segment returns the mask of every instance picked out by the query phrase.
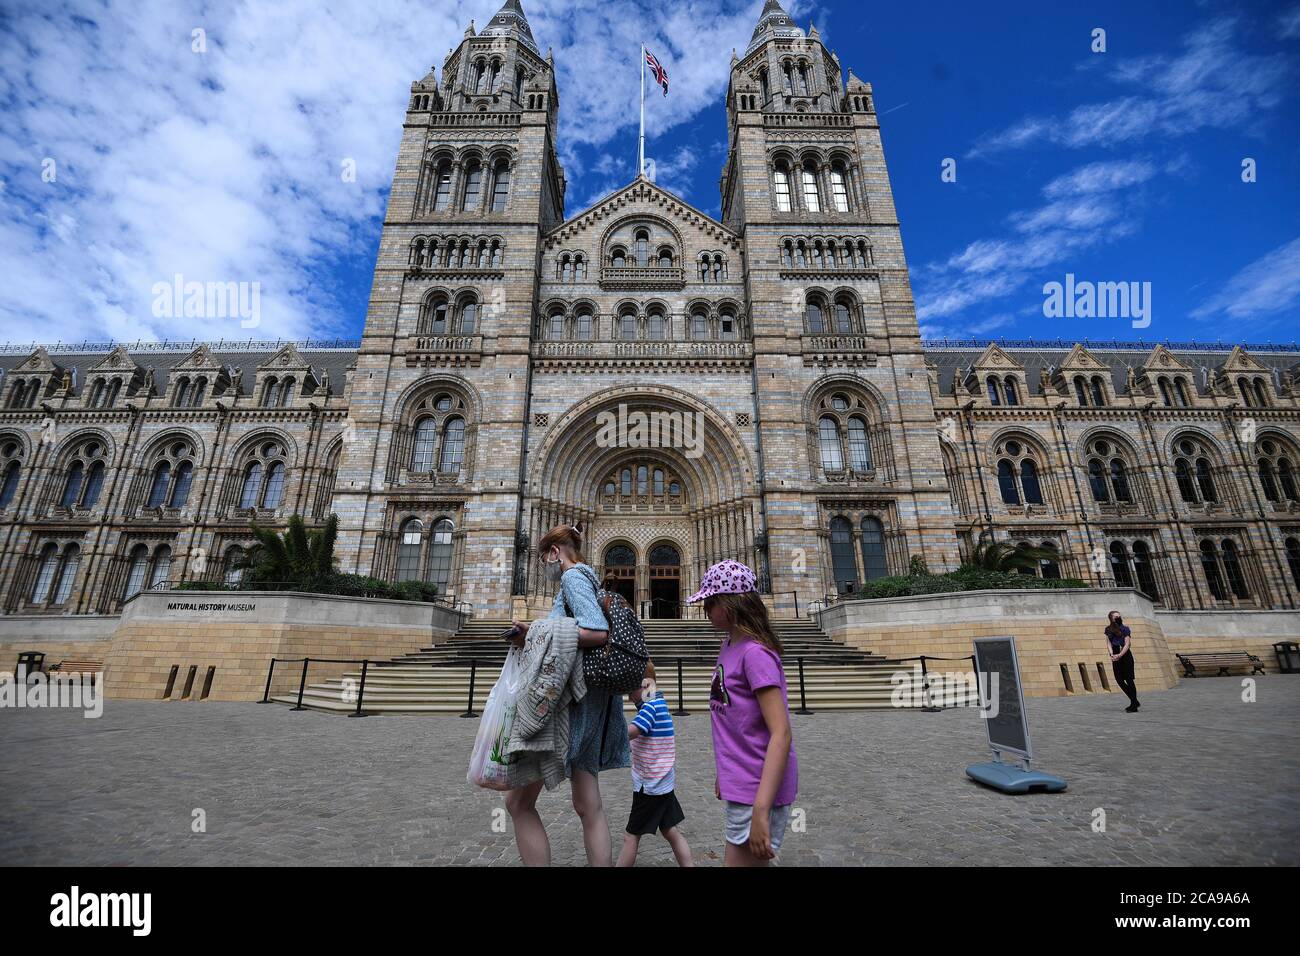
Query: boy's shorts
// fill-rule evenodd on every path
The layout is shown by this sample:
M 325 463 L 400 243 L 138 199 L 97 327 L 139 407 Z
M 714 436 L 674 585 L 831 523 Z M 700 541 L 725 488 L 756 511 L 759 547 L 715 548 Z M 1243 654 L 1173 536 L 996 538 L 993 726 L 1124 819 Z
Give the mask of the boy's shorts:
M 754 806 L 725 800 L 726 828 L 726 841 L 734 845 L 744 845 L 749 841 L 753 810 Z M 770 843 L 774 853 L 779 850 L 789 823 L 792 807 L 788 804 L 771 808 L 769 816 Z
M 684 821 L 684 813 L 675 795 L 675 791 L 670 791 L 660 795 L 647 794 L 641 791 L 634 791 L 632 806 L 626 828 L 628 834 L 639 836 L 651 834 L 658 830 L 663 833 Z

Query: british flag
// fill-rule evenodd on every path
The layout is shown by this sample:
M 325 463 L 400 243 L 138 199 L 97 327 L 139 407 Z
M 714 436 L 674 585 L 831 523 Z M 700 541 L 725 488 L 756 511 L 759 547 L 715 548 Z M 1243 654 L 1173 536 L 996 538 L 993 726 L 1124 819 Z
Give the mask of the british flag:
M 653 74 L 655 80 L 662 88 L 664 97 L 668 95 L 669 82 L 667 73 L 654 55 L 647 49 L 645 52 L 646 62 Z

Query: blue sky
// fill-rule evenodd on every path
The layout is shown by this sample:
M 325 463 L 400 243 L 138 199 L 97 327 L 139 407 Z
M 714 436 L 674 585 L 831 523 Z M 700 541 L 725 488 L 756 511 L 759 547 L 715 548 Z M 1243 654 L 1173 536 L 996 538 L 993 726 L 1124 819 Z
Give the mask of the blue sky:
M 785 5 L 802 27 L 814 22 L 843 65 L 873 84 L 923 334 L 933 337 L 1293 341 L 1300 300 L 1300 2 L 1000 4 L 795 2 Z M 39 11 L 0 1 L 0 341 L 358 336 L 409 86 L 458 43 L 471 16 L 483 26 L 500 1 L 393 3 L 286 0 L 273 4 L 163 0 L 46 2 Z M 647 97 L 648 147 L 662 185 L 715 216 L 726 135 L 723 103 L 732 46 L 744 51 L 762 0 L 673 3 L 523 0 L 537 43 L 555 50 L 561 97 L 560 148 L 569 183 L 569 216 L 630 180 L 635 166 L 639 43 L 645 41 L 670 71 L 671 95 Z M 1047 319 L 1042 286 L 1069 273 L 1081 280 L 1150 282 L 1153 323 L 1137 331 L 1129 319 Z M 152 287 L 177 275 L 203 282 L 257 282 L 262 293 L 259 324 L 155 315 Z M 1091 52 L 1095 28 L 1106 30 L 1106 52 Z M 1257 182 L 1241 181 L 1246 158 L 1255 160 Z M 942 162 L 956 161 L 956 182 L 941 180 Z

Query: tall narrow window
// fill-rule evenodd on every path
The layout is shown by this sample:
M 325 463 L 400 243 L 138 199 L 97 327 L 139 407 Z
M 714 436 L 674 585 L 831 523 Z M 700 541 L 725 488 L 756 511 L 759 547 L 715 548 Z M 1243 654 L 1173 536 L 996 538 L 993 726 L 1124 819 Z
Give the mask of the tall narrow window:
M 152 590 L 160 589 L 167 581 L 169 577 L 172 559 L 172 549 L 166 545 L 161 545 L 156 549 L 152 567 L 147 586 Z
M 402 525 L 399 535 L 396 572 L 396 581 L 405 581 L 418 580 L 420 576 L 420 557 L 423 523 L 417 518 L 410 518 Z
M 636 264 L 640 267 L 646 267 L 648 264 L 648 233 L 643 231 L 637 233 L 635 239 L 635 246 Z
M 829 472 L 838 472 L 844 469 L 843 451 L 838 424 L 834 418 L 827 416 L 821 418 L 818 425 L 820 456 L 823 469 Z
M 79 502 L 84 475 L 84 464 L 80 461 L 75 461 L 69 471 L 60 502 L 61 506 L 67 508 L 73 507 Z
M 808 331 L 813 334 L 822 334 L 825 330 L 822 310 L 817 302 L 811 300 L 807 302 L 807 313 Z
M 415 473 L 426 473 L 432 470 L 436 445 L 437 425 L 435 418 L 427 417 L 420 420 L 415 427 L 410 470 Z
M 505 212 L 509 194 L 510 180 L 510 173 L 509 164 L 504 160 L 500 160 L 495 167 L 494 184 L 491 212 Z
M 864 517 L 861 523 L 861 544 L 864 578 L 869 581 L 885 577 L 888 573 L 885 553 L 883 527 L 882 523 L 874 517 Z
M 791 192 L 789 174 L 785 168 L 778 166 L 774 172 L 774 182 L 776 203 L 778 211 L 785 212 L 791 211 Z
M 151 508 L 161 507 L 165 502 L 170 479 L 170 464 L 165 461 L 158 464 L 154 472 L 150 493 L 145 506 Z
M 1219 568 L 1216 549 L 1212 541 L 1204 540 L 1200 546 L 1202 568 L 1210 593 L 1217 600 L 1225 600 L 1227 595 Z
M 1138 588 L 1145 594 L 1154 601 L 1159 601 L 1160 597 L 1152 566 L 1150 549 L 1143 541 L 1135 541 L 1132 547 L 1133 564 Z
M 279 508 L 282 498 L 285 480 L 285 467 L 282 463 L 277 461 L 270 465 L 267 472 L 267 481 L 262 503 L 262 508 L 273 509 Z
M 1036 464 L 1032 459 L 1026 458 L 1020 462 L 1020 473 L 1025 503 L 1043 505 L 1043 499 Z
M 62 605 L 66 604 L 71 595 L 80 563 L 80 549 L 76 544 L 68 546 L 62 560 L 58 583 L 54 590 L 52 605 Z
M 453 526 L 451 520 L 441 519 L 435 523 L 431 537 L 429 555 L 429 582 L 437 586 L 439 596 L 447 593 L 450 576 L 453 542 Z
M 816 172 L 812 165 L 808 164 L 803 167 L 801 171 L 803 197 L 805 209 L 810 212 L 820 212 L 820 200 Z
M 590 314 L 586 312 L 579 312 L 576 318 L 576 330 L 577 338 L 581 340 L 589 340 L 592 335 L 592 318 Z
M 1117 586 L 1122 587 L 1133 587 L 1133 581 L 1126 548 L 1121 542 L 1115 542 L 1110 545 L 1110 561 L 1113 575 Z
M 998 479 L 1001 496 L 1003 503 L 1014 505 L 1020 504 L 1020 498 L 1012 463 L 1006 459 L 1001 459 L 998 463 Z
M 853 549 L 853 538 L 852 527 L 846 519 L 838 517 L 831 521 L 831 541 L 832 563 L 837 593 L 847 593 L 855 588 L 857 581 L 857 569 Z
M 141 591 L 144 587 L 149 568 L 149 554 L 147 546 L 142 544 L 137 546 L 131 551 L 129 570 L 123 596 L 123 600 L 129 599 Z
M 18 461 L 11 461 L 4 469 L 3 478 L 0 482 L 0 510 L 8 509 L 14 499 L 20 478 L 20 465 Z
M 240 498 L 240 508 L 248 509 L 256 507 L 262 483 L 262 466 L 260 462 L 253 462 L 248 467 L 245 473 Z
M 85 488 L 82 496 L 81 507 L 90 508 L 96 504 L 104 483 L 105 467 L 103 461 L 94 461 L 88 470 Z
M 1229 586 L 1236 597 L 1242 599 L 1249 599 L 1250 595 L 1241 565 L 1236 544 L 1230 540 L 1224 540 L 1222 544 L 1222 561 Z
M 1120 459 L 1116 458 L 1111 460 L 1111 480 L 1117 502 L 1131 502 L 1132 498 L 1125 463 Z
M 169 503 L 170 507 L 181 508 L 185 506 L 191 489 L 193 467 L 191 461 L 182 461 L 176 468 L 175 477 Z
M 451 196 L 451 187 L 452 169 L 449 161 L 443 161 L 437 168 L 435 175 L 435 186 L 434 207 L 435 211 L 444 211 L 450 208 Z
M 1001 399 L 998 380 L 996 376 L 989 376 L 987 380 L 987 392 L 991 404 L 997 406 L 1001 404 Z
M 463 209 L 467 211 L 477 210 L 479 205 L 482 182 L 482 166 L 476 163 L 467 170 L 464 190 Z
M 865 422 L 857 416 L 851 416 L 848 422 L 848 440 L 850 465 L 852 469 L 859 471 L 868 471 L 871 467 L 871 459 Z
M 836 332 L 840 334 L 847 334 L 852 332 L 852 323 L 851 314 L 848 304 L 841 300 L 835 302 L 835 312 Z
M 831 182 L 834 205 L 835 211 L 843 213 L 849 211 L 848 197 L 844 173 L 839 166 L 831 168 Z
M 477 301 L 469 300 L 463 303 L 461 307 L 460 321 L 458 332 L 462 335 L 468 335 L 473 334 L 476 330 L 478 308 Z
M 460 470 L 463 459 L 465 424 L 463 419 L 457 418 L 451 418 L 446 422 L 440 454 L 439 471 L 445 473 L 454 473 Z
M 31 597 L 32 603 L 43 604 L 48 596 L 59 564 L 59 554 L 57 545 L 50 543 L 43 549 L 38 573 L 35 580 Z

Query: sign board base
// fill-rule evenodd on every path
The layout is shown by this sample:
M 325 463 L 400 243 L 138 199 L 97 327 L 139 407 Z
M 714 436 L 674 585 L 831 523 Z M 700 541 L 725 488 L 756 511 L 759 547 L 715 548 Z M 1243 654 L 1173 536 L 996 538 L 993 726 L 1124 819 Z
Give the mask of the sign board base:
M 1062 778 L 995 760 L 971 765 L 966 770 L 967 775 L 976 781 L 995 788 L 1006 793 L 1022 794 L 1036 791 L 1051 792 L 1059 792 L 1066 789 L 1067 783 Z

